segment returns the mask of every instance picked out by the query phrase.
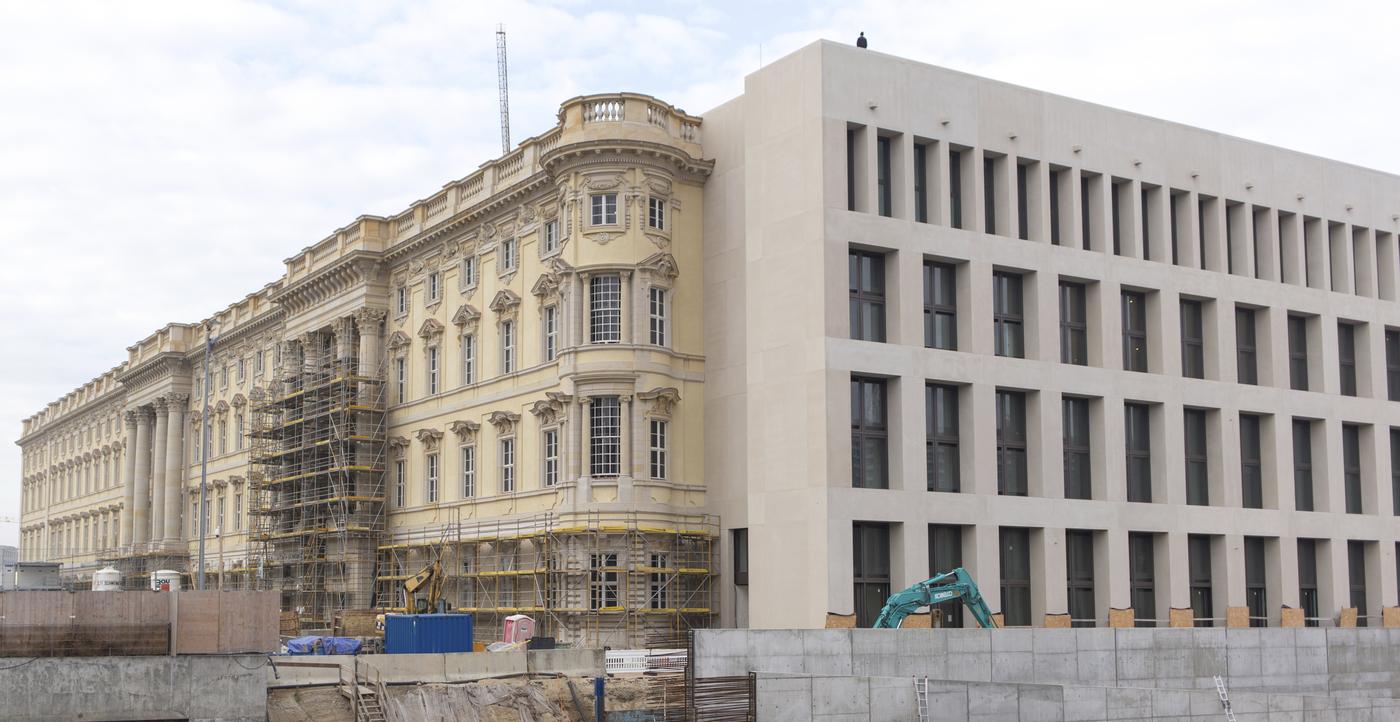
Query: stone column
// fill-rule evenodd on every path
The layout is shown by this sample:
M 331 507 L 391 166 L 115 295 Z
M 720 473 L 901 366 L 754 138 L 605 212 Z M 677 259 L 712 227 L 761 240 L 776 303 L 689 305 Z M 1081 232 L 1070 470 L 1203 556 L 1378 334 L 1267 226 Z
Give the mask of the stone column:
M 136 410 L 129 410 L 124 413 L 125 429 L 125 437 L 123 442 L 125 449 L 122 466 L 123 506 L 126 512 L 120 515 L 120 544 L 125 545 L 133 544 L 132 511 L 135 507 L 135 483 L 136 455 L 133 451 L 137 442 L 137 426 L 139 415 Z
M 137 418 L 135 439 L 134 484 L 133 504 L 129 516 L 129 522 L 132 526 L 132 543 L 139 545 L 149 541 L 150 525 L 149 510 L 151 483 L 151 439 L 153 412 L 147 407 L 142 407 L 134 412 Z
M 357 349 L 354 339 L 354 333 L 353 320 L 351 316 L 345 316 L 335 320 L 332 325 L 334 336 L 334 346 L 337 361 L 349 359 L 356 353 Z
M 168 417 L 165 456 L 166 470 L 162 538 L 166 544 L 175 544 L 181 540 L 181 514 L 184 471 L 183 452 L 184 448 L 185 406 L 189 398 L 183 394 L 173 394 L 167 397 Z
M 632 306 L 633 300 L 631 277 L 631 272 L 623 271 L 620 275 L 620 290 L 621 298 L 620 306 L 622 317 L 620 321 L 620 342 L 624 344 L 632 344 L 634 338 L 633 325 L 636 315 Z
M 591 501 L 591 475 L 590 452 L 590 397 L 583 396 L 579 397 L 579 468 L 578 501 L 583 504 Z
M 354 319 L 359 332 L 359 373 L 366 376 L 376 376 L 381 373 L 382 363 L 380 345 L 380 328 L 387 315 L 385 309 L 361 308 L 354 313 Z
M 324 361 L 321 351 L 321 333 L 318 331 L 311 331 L 303 334 L 299 339 L 301 344 L 304 359 L 303 366 L 308 369 L 314 369 L 318 367 L 320 363 Z
M 150 540 L 157 543 L 164 538 L 164 519 L 166 487 L 166 473 L 167 469 L 165 461 L 168 418 L 168 406 L 165 398 L 158 398 L 155 402 L 155 424 L 151 442 L 151 456 L 152 460 L 150 521 L 151 525 Z

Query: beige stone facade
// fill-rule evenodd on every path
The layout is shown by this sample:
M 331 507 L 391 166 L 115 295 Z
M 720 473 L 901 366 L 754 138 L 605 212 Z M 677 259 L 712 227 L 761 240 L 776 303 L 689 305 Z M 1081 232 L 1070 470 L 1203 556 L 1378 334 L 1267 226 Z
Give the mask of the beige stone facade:
M 609 640 L 710 622 L 716 522 L 705 514 L 701 436 L 704 367 L 700 320 L 702 192 L 710 167 L 700 148 L 700 120 L 644 95 L 618 94 L 575 98 L 561 106 L 558 126 L 392 217 L 364 216 L 287 260 L 284 276 L 200 324 L 172 324 L 129 348 L 125 363 L 24 422 L 23 558 L 60 561 L 77 584 L 99 566 L 114 562 L 136 584 L 160 567 L 196 573 L 201 465 L 207 464 L 206 566 L 210 586 L 271 586 L 309 623 L 326 622 L 339 608 L 409 607 L 399 583 L 434 559 L 445 562 L 448 604 L 491 619 L 520 610 L 535 613 L 552 633 Z M 202 384 L 207 334 L 214 333 L 208 389 Z
M 126 362 L 29 419 L 24 426 L 24 559 L 57 559 L 77 578 L 110 559 L 138 578 L 163 564 L 190 571 L 198 539 L 196 486 L 206 459 L 211 483 L 207 543 L 213 584 L 277 587 L 306 620 L 325 622 L 339 608 L 411 608 L 400 583 L 435 558 L 449 570 L 448 600 L 488 629 L 509 612 L 533 613 L 557 636 L 622 645 L 691 626 L 818 627 L 836 619 L 867 623 L 887 593 L 955 565 L 968 567 L 996 615 L 1010 625 L 1381 624 L 1396 620 L 1400 455 L 1400 178 L 831 43 L 815 43 L 746 77 L 743 95 L 697 118 L 644 95 L 589 96 L 564 102 L 557 127 L 392 217 L 364 216 L 288 260 L 284 276 L 217 315 L 210 388 L 200 385 L 207 324 L 172 324 L 130 348 Z M 203 454 L 192 440 L 207 428 L 213 439 Z

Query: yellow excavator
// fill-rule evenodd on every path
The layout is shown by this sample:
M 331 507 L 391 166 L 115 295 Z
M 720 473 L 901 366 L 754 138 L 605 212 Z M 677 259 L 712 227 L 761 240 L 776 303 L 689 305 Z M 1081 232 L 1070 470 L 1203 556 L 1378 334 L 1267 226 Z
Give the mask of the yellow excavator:
M 408 601 L 408 605 L 413 612 L 419 614 L 436 612 L 443 595 L 443 578 L 441 560 L 435 558 L 432 562 L 415 575 L 404 581 L 403 585 Z M 415 596 L 420 590 L 424 592 L 423 596 Z

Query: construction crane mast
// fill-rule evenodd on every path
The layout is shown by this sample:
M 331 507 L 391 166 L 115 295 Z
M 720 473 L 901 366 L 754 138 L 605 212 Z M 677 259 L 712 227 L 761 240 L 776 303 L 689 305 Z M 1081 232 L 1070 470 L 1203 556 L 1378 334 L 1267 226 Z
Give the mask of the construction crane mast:
M 509 111 L 506 33 L 503 24 L 498 24 L 496 39 L 501 132 L 502 154 L 509 153 L 511 149 Z

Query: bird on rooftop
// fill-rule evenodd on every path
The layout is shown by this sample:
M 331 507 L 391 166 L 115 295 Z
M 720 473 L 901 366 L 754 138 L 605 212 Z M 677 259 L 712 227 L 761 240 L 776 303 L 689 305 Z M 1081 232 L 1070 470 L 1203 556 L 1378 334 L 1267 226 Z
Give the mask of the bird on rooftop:
M 863 31 L 861 31 L 857 40 L 856 44 L 858 48 L 867 48 L 868 44 L 867 40 L 864 35 Z

